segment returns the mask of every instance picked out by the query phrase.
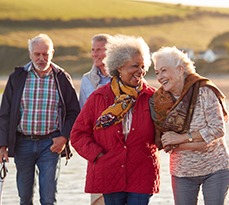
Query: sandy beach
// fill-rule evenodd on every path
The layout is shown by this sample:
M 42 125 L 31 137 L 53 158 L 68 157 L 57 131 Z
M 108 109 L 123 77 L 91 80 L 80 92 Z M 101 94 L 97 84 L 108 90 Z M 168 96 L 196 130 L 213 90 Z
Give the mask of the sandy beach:
M 65 161 L 63 157 L 60 177 L 58 188 L 58 205 L 90 205 L 90 194 L 84 194 L 84 185 L 86 165 L 86 161 L 75 152 L 72 158 L 69 162 L 67 166 L 64 165 Z M 173 205 L 173 198 L 170 180 L 169 167 L 169 155 L 161 151 L 161 184 L 160 193 L 153 196 L 150 201 L 150 205 Z M 7 165 L 9 172 L 4 182 L 3 187 L 3 198 L 2 196 L 3 205 L 15 205 L 19 204 L 19 199 L 17 195 L 16 183 L 15 178 L 15 168 L 12 157 Z M 34 204 L 37 205 L 39 204 L 38 189 L 36 186 L 36 193 L 34 197 Z M 204 205 L 201 192 L 200 193 L 199 201 L 198 205 Z M 227 134 L 227 143 L 229 147 L 229 135 Z M 229 197 L 228 195 L 226 204 L 229 204 Z M 229 132 L 229 125 L 227 125 L 227 133 Z
M 57 197 L 58 201 L 58 205 L 90 205 L 90 194 L 85 194 L 84 191 L 85 171 L 87 162 L 76 153 L 73 150 L 73 156 L 69 162 L 67 166 L 65 166 L 65 160 L 66 159 L 62 158 L 61 169 L 60 177 L 58 187 L 58 195 Z M 169 155 L 162 151 L 160 152 L 161 158 L 161 184 L 160 193 L 155 195 L 151 198 L 150 205 L 173 205 L 173 198 L 170 180 L 169 167 Z M 7 163 L 8 173 L 3 185 L 2 205 L 15 205 L 19 204 L 19 200 L 16 187 L 15 172 L 15 166 L 12 158 L 10 158 L 10 162 Z M 217 78 L 213 79 L 213 80 L 225 94 L 225 95 L 229 97 L 229 88 L 228 77 L 223 76 L 221 78 Z M 40 204 L 38 194 L 38 186 L 36 186 L 36 192 L 34 198 L 34 204 L 36 205 Z M 226 138 L 227 144 L 229 147 L 229 125 L 228 122 L 226 126 L 227 130 Z M 204 205 L 202 198 L 202 193 L 200 192 L 199 202 L 198 205 Z M 77 92 L 79 88 L 79 80 L 74 80 L 76 86 Z M 150 84 L 156 86 L 158 85 L 156 81 L 150 81 Z M 229 197 L 228 195 L 226 204 L 229 204 Z M 229 101 L 226 102 L 229 108 Z

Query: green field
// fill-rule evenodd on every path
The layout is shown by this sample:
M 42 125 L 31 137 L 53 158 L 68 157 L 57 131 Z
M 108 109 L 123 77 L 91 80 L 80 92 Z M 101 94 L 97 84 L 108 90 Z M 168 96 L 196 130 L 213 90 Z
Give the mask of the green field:
M 148 16 L 158 16 L 169 15 L 184 16 L 196 9 L 196 7 L 180 6 L 178 11 L 177 6 L 152 3 L 149 3 L 130 0 L 64 0 L 41 0 L 37 1 L 33 0 L 0 0 L 0 19 L 3 19 L 7 18 L 20 20 L 35 19 L 55 19 L 68 20 L 78 18 L 82 19 L 87 18 L 113 18 L 111 17 L 120 18 L 140 18 Z M 220 11 L 229 13 L 228 9 L 217 9 L 217 11 Z M 206 8 L 203 10 L 216 10 L 211 8 Z
M 15 65 L 22 65 L 28 60 L 27 53 L 27 39 L 32 37 L 40 33 L 47 33 L 53 39 L 56 52 L 54 60 L 73 74 L 81 74 L 91 68 L 90 49 L 91 37 L 97 33 L 106 33 L 115 34 L 120 33 L 130 35 L 142 36 L 149 45 L 152 51 L 161 46 L 174 46 L 185 48 L 191 48 L 197 51 L 206 49 L 212 40 L 219 35 L 229 31 L 229 9 L 224 9 L 193 7 L 187 6 L 140 2 L 128 0 L 51 0 L 47 1 L 43 0 L 36 1 L 26 0 L 0 0 L 0 59 L 1 65 L 0 72 L 4 74 L 10 73 Z

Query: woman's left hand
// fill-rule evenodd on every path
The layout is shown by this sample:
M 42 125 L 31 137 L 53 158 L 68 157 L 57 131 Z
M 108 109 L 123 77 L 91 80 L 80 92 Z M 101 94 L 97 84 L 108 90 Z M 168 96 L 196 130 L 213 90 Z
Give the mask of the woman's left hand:
M 182 134 L 179 134 L 173 131 L 169 131 L 164 133 L 163 134 L 161 138 L 161 142 L 162 140 L 163 147 L 165 147 L 169 145 L 177 145 L 183 143 L 183 139 Z

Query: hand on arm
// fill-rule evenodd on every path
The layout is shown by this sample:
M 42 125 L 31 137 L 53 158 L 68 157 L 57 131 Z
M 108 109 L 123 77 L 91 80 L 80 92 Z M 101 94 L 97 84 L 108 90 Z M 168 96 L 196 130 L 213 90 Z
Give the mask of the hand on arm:
M 168 131 L 163 134 L 161 140 L 164 147 L 168 145 L 177 145 L 190 142 L 189 137 L 190 139 L 189 133 L 179 134 L 173 131 Z M 199 142 L 204 141 L 202 137 L 201 136 L 198 131 L 197 131 L 190 133 L 192 137 L 194 143 L 195 142 Z
M 207 145 L 206 141 L 205 143 L 202 137 L 198 131 L 195 131 L 191 133 L 178 134 L 178 133 L 172 131 L 168 131 L 163 134 L 161 139 L 165 151 L 167 152 L 171 150 L 171 149 L 182 150 L 194 150 L 198 151 L 201 150 L 201 151 L 206 149 Z

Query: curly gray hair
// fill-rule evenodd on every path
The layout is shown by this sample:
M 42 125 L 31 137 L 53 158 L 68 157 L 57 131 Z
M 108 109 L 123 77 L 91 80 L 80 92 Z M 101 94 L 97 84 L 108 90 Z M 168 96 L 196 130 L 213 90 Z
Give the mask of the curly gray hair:
M 131 36 L 116 34 L 118 35 L 113 36 L 110 40 L 106 45 L 106 56 L 103 61 L 105 65 L 108 69 L 109 74 L 112 76 L 119 76 L 119 73 L 117 69 L 121 67 L 131 60 L 137 55 L 141 55 L 143 57 L 144 61 L 144 68 L 147 72 L 151 64 L 151 61 L 150 50 L 148 46 L 141 36 L 139 37 Z

